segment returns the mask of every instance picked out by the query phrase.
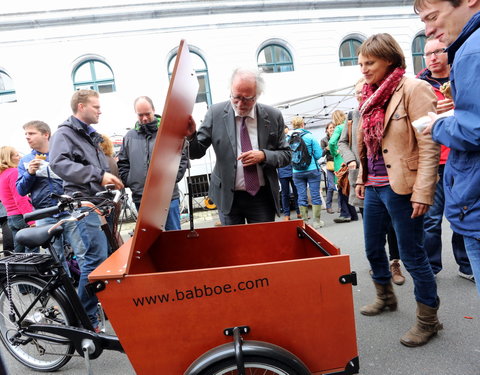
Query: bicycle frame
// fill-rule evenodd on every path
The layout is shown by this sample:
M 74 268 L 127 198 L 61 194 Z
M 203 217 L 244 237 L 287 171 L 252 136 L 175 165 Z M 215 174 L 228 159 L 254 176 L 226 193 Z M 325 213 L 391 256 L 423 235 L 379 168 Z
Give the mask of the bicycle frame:
M 67 273 L 52 246 L 53 239 L 62 233 L 61 225 L 66 222 L 80 220 L 89 213 L 84 211 L 80 215 L 61 220 L 55 224 L 33 228 L 35 235 L 46 240 L 49 256 L 53 259 L 53 263 L 48 266 L 48 270 L 25 273 L 13 274 L 8 281 L 6 276 L 0 279 L 2 291 L 8 296 L 7 289 L 8 282 L 13 280 L 17 277 L 26 276 L 43 287 L 20 317 L 19 312 L 15 309 L 17 318 L 15 322 L 18 328 L 18 332 L 25 337 L 63 344 L 71 342 L 80 355 L 93 359 L 97 358 L 104 349 L 124 352 L 122 347 L 117 337 L 101 333 L 96 333 L 90 320 Z M 24 319 L 31 316 L 35 305 L 44 298 L 48 298 L 55 290 L 69 307 L 75 318 L 74 325 L 71 326 L 33 323 Z M 102 217 L 105 214 L 89 201 L 82 201 L 81 206 L 90 208 Z M 19 233 L 19 240 L 33 239 L 28 232 L 32 228 L 26 228 L 23 233 Z M 117 192 L 115 199 L 120 199 L 121 193 Z M 26 343 L 19 341 L 19 345 Z

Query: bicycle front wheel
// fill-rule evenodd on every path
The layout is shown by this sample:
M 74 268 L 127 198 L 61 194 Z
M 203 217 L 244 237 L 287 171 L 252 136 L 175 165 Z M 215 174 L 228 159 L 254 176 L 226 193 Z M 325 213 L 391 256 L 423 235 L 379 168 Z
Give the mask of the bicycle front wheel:
M 7 349 L 20 363 L 34 370 L 44 372 L 57 370 L 66 364 L 70 359 L 75 350 L 72 343 L 63 344 L 30 337 L 23 335 L 19 332 L 19 326 L 26 326 L 30 324 L 46 324 L 71 325 L 77 320 L 64 296 L 57 291 L 44 295 L 32 306 L 34 299 L 40 295 L 46 283 L 40 280 L 27 277 L 14 277 L 10 282 L 11 298 L 12 306 L 8 298 L 6 283 L 0 292 L 0 330 L 1 340 Z M 13 313 L 15 317 L 15 322 L 10 321 L 9 315 Z M 24 319 L 20 322 L 17 321 L 26 311 L 27 313 Z M 60 337 L 52 334 L 44 334 L 53 337 Z
M 288 365 L 275 359 L 257 356 L 244 356 L 245 370 L 245 375 L 300 375 Z M 235 360 L 235 358 L 227 358 L 212 365 L 203 371 L 202 371 L 200 375 L 235 375 L 239 374 Z

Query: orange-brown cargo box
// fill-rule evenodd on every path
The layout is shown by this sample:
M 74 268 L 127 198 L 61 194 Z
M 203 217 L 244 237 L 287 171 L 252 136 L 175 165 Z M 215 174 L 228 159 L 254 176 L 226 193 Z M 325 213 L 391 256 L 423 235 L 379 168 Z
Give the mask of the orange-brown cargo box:
M 355 274 L 350 271 L 349 255 L 341 255 L 339 249 L 303 221 L 280 222 L 163 232 L 188 121 L 195 100 L 198 84 L 189 56 L 187 45 L 182 40 L 171 82 L 154 151 L 134 236 L 90 275 L 90 281 L 104 281 L 106 288 L 97 294 L 137 374 L 182 375 L 196 359 L 209 350 L 233 340 L 223 334 L 226 328 L 248 326 L 251 331 L 242 338 L 272 343 L 286 349 L 300 359 L 312 374 L 358 374 L 358 364 L 352 290 Z

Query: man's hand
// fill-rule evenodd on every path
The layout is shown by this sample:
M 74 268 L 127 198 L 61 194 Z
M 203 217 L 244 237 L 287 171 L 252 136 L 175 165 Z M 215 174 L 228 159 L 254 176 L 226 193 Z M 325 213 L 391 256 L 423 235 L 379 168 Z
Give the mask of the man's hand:
M 349 161 L 348 166 L 347 164 L 349 170 L 353 170 L 357 169 L 357 162 L 354 160 L 350 162 Z
M 362 199 L 362 201 L 365 197 L 365 187 L 366 186 L 357 184 L 355 187 L 355 191 L 357 198 Z
M 124 188 L 124 186 L 122 182 L 119 178 L 112 174 L 107 172 L 105 172 L 103 176 L 103 178 L 101 184 L 103 186 L 110 184 L 116 185 L 115 186 L 116 189 L 120 189 Z
M 28 167 L 27 169 L 29 174 L 34 176 L 41 166 L 43 162 L 43 160 L 39 159 L 33 159 L 28 163 Z
M 454 103 L 452 99 L 442 99 L 444 100 L 439 100 L 437 103 L 437 114 L 440 114 L 448 111 L 454 108 Z
M 195 121 L 191 115 L 190 115 L 188 120 L 187 135 L 186 135 L 189 139 L 193 136 L 196 131 L 196 125 Z
M 424 215 L 428 210 L 430 206 L 426 204 L 414 202 L 412 202 L 412 206 L 413 210 L 411 217 L 413 219 L 420 216 Z
M 257 150 L 252 150 L 245 152 L 241 153 L 237 160 L 241 160 L 243 165 L 244 166 L 248 166 L 257 164 L 263 162 L 265 159 L 265 155 L 263 151 Z

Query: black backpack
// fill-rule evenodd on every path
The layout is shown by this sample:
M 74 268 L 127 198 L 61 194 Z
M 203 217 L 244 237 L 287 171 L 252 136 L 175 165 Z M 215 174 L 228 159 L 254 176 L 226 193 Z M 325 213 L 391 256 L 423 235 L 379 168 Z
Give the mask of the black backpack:
M 290 137 L 289 142 L 290 149 L 292 150 L 292 154 L 291 163 L 293 167 L 298 170 L 306 170 L 309 166 L 311 162 L 311 156 L 308 150 L 307 146 L 302 137 L 307 133 L 303 132 L 293 132 Z

